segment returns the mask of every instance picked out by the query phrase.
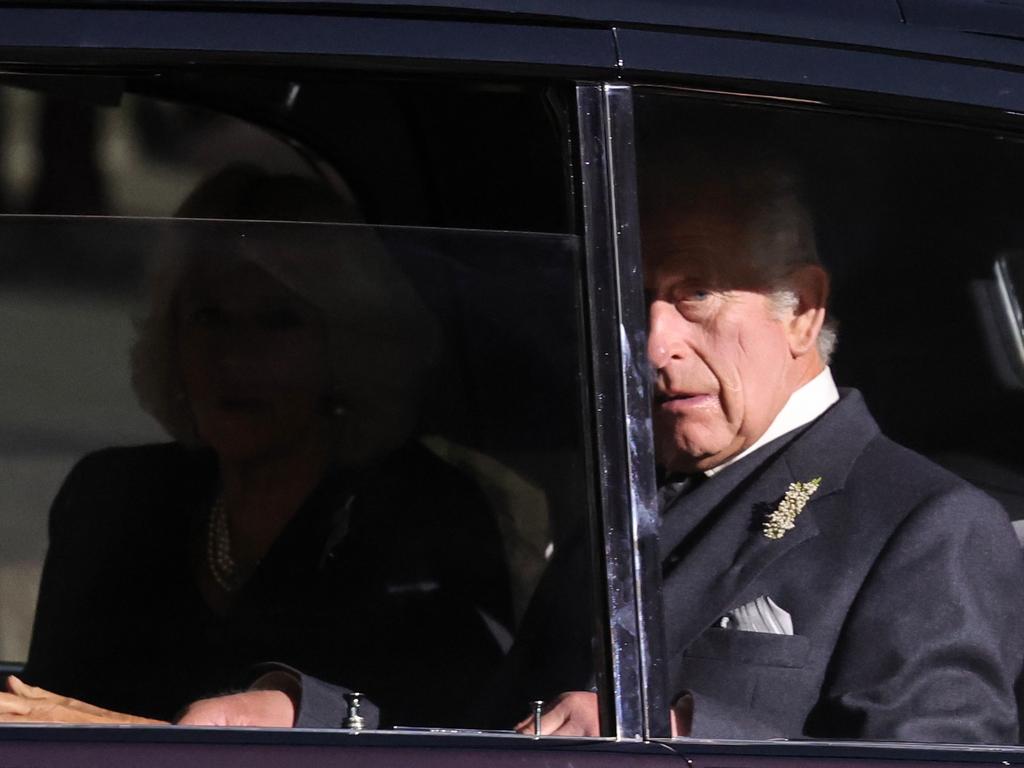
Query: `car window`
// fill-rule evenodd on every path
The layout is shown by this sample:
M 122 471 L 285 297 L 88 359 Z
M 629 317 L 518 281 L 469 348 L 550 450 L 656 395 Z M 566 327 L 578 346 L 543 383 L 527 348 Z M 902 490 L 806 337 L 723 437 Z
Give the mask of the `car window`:
M 510 728 L 531 712 L 532 701 L 596 685 L 592 635 L 587 416 L 581 381 L 581 259 L 567 177 L 565 95 L 543 83 L 160 75 L 128 77 L 12 77 L 0 86 L 0 109 L 6 115 L 0 181 L 2 269 L 4 470 L 0 479 L 0 656 L 32 683 L 112 710 L 165 720 L 196 698 L 248 685 L 267 661 L 310 675 L 309 686 L 344 686 L 326 717 L 299 725 L 340 726 L 353 690 L 362 693 L 367 726 Z
M 671 700 L 690 695 L 695 736 L 1017 743 L 1014 686 L 1020 667 L 1020 553 L 1011 523 L 1024 516 L 1024 467 L 1017 444 L 1022 400 L 1017 273 L 1024 236 L 1020 223 L 1021 139 L 1015 134 L 826 110 L 820 106 L 646 88 L 635 91 L 639 198 L 653 380 L 654 440 L 658 459 L 666 671 Z M 837 392 L 808 366 L 798 388 L 775 379 L 777 342 L 791 359 L 808 353 L 828 360 Z M 782 321 L 827 303 L 827 318 L 812 348 Z M 940 680 L 958 678 L 957 717 L 949 717 Z

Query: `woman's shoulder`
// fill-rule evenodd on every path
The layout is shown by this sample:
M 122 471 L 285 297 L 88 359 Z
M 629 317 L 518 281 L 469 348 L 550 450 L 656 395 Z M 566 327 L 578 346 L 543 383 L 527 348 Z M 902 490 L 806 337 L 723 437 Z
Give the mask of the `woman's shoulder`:
M 69 474 L 69 481 L 119 486 L 144 484 L 165 480 L 179 480 L 182 476 L 208 471 L 212 464 L 212 457 L 207 452 L 188 449 L 177 443 L 167 443 L 109 447 L 87 454 L 76 463 Z
M 175 443 L 106 448 L 86 455 L 75 464 L 60 488 L 51 510 L 51 526 L 60 519 L 69 524 L 71 518 L 96 522 L 98 517 L 106 521 L 129 514 L 136 518 L 151 517 L 146 511 L 157 512 L 186 498 L 197 498 L 205 492 L 216 472 L 212 456 L 185 448 Z

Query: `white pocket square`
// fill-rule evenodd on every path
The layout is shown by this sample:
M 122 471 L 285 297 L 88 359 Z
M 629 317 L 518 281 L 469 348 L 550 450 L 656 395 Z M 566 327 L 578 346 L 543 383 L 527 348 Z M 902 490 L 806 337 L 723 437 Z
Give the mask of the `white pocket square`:
M 729 612 L 719 620 L 718 626 L 725 629 L 786 635 L 793 635 L 793 624 L 790 614 L 780 607 L 769 597 L 764 595 Z

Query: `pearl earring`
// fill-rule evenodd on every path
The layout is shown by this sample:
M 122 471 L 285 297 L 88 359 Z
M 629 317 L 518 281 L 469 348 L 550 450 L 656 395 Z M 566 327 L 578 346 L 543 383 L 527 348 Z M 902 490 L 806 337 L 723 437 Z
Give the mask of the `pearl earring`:
M 332 386 L 328 402 L 329 402 L 331 416 L 335 418 L 340 418 L 346 415 L 348 410 L 344 403 L 340 386 Z

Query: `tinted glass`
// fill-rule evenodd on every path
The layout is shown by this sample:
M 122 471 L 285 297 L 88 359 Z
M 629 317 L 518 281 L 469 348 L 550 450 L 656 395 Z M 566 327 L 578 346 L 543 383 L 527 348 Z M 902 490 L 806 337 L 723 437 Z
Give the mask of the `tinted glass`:
M 20 80 L 0 93 L 11 126 L 4 140 L 0 313 L 5 317 L 0 411 L 4 424 L 0 646 L 7 661 L 24 662 L 27 681 L 121 712 L 166 720 L 197 697 L 249 684 L 260 662 L 281 662 L 331 684 L 363 691 L 381 726 L 510 727 L 528 712 L 529 701 L 592 685 L 585 407 L 581 393 L 580 258 L 565 191 L 559 98 L 540 86 L 169 78 L 82 81 L 77 101 L 55 95 L 60 78 Z M 554 611 L 545 595 L 569 593 L 572 615 Z M 200 105 L 223 99 L 247 120 Z

